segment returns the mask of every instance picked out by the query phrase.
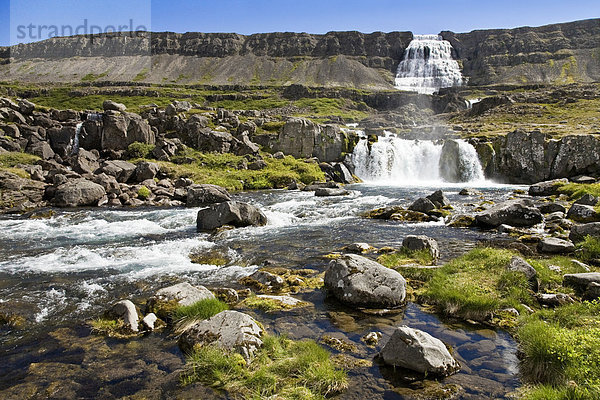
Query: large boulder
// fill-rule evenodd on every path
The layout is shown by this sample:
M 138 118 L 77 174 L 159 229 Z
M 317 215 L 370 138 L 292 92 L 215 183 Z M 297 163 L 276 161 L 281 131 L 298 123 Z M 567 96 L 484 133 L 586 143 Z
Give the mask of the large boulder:
M 112 160 L 108 161 L 105 161 L 102 166 L 102 172 L 108 175 L 115 177 L 118 182 L 125 183 L 131 178 L 134 173 L 136 169 L 136 165 L 126 161 L 118 160 Z
M 431 256 L 435 264 L 439 258 L 439 249 L 437 241 L 434 239 L 424 235 L 410 235 L 405 237 L 402 243 L 402 247 L 412 251 L 427 250 Z
M 594 222 L 590 223 L 578 225 L 573 226 L 570 232 L 569 239 L 574 242 L 579 242 L 584 240 L 587 235 L 594 237 L 600 238 L 600 222 Z
M 314 152 L 316 139 L 320 132 L 319 126 L 310 120 L 299 118 L 292 118 L 286 122 L 279 136 L 279 141 L 277 145 L 277 150 L 297 158 L 307 158 L 312 157 Z
M 103 129 L 101 139 L 101 150 L 126 150 L 130 144 L 137 142 L 151 144 L 155 144 L 155 135 L 147 121 L 142 119 L 139 115 L 131 113 L 123 113 L 116 111 L 106 111 L 103 116 Z
M 99 200 L 103 198 L 106 194 L 104 187 L 98 184 L 85 179 L 77 179 L 63 184 L 57 187 L 54 198 L 54 204 L 60 207 L 97 206 Z
M 263 345 L 261 338 L 263 330 L 260 326 L 253 318 L 246 314 L 237 311 L 227 310 L 219 313 L 207 320 L 201 321 L 194 324 L 181 335 L 178 341 L 179 346 L 184 353 L 191 353 L 195 346 L 211 345 L 219 347 L 227 351 L 235 351 L 239 353 L 246 359 L 250 359 L 255 351 Z
M 79 149 L 78 153 L 70 159 L 70 163 L 74 171 L 80 174 L 91 174 L 95 172 L 100 166 L 98 159 L 95 154 L 84 149 Z
M 168 287 L 163 288 L 157 291 L 155 295 L 147 301 L 147 312 L 153 312 L 163 319 L 169 319 L 172 311 L 179 306 L 188 306 L 202 300 L 215 298 L 212 292 L 207 289 L 203 286 L 194 286 L 186 282 L 182 282 Z
M 425 214 L 436 209 L 436 207 L 434 203 L 430 200 L 426 198 L 419 198 L 411 204 L 408 209 L 412 211 L 416 211 L 418 212 L 425 213 Z
M 154 179 L 158 173 L 160 169 L 159 165 L 155 163 L 143 161 L 137 164 L 135 171 L 135 178 L 137 182 L 142 182 L 148 179 Z
M 437 207 L 435 208 L 442 208 L 450 205 L 450 203 L 448 199 L 445 195 L 442 190 L 438 190 L 426 197 L 429 200 Z
M 211 205 L 207 208 L 199 210 L 197 216 L 197 227 L 198 231 L 210 231 L 225 225 L 231 225 L 236 227 L 257 226 L 261 226 L 266 225 L 267 219 L 263 212 L 254 206 L 246 203 L 229 201 Z
M 596 283 L 600 284 L 600 272 L 587 272 L 585 273 L 565 274 L 563 277 L 563 285 L 570 287 L 574 289 L 579 293 L 584 293 L 589 285 L 592 283 Z
M 553 237 L 546 237 L 541 240 L 538 244 L 538 250 L 540 253 L 559 254 L 569 253 L 574 252 L 575 248 L 574 244 L 570 241 L 565 240 Z
M 382 307 L 398 307 L 404 303 L 406 295 L 406 281 L 397 271 L 387 268 L 376 262 L 361 256 L 352 254 L 347 254 L 331 262 L 324 278 L 325 287 L 337 298 L 341 301 L 352 305 Z
M 381 350 L 380 355 L 386 364 L 400 367 L 415 371 L 423 374 L 441 376 L 448 376 L 455 373 L 460 369 L 460 365 L 451 355 L 443 342 L 427 333 L 423 331 L 405 326 L 401 326 L 396 328 L 389 340 Z
M 496 205 L 478 214 L 476 217 L 478 223 L 486 227 L 496 227 L 503 224 L 518 227 L 527 227 L 535 225 L 542 222 L 543 218 L 542 214 L 532 201 L 527 199 L 511 200 Z
M 587 223 L 600 221 L 600 215 L 593 206 L 581 204 L 573 204 L 570 208 L 567 214 L 567 218 L 577 222 Z
M 115 102 L 111 100 L 105 100 L 103 103 L 103 107 L 104 111 L 112 111 L 125 112 L 127 108 L 124 104 Z
M 537 183 L 529 187 L 529 196 L 548 196 L 555 195 L 559 194 L 559 190 L 561 186 L 568 183 L 568 180 L 565 178 L 561 179 L 558 179 L 547 181 Z
M 231 201 L 230 195 L 225 188 L 216 185 L 204 184 L 195 184 L 187 187 L 187 198 L 186 207 L 198 207 L 210 204 L 226 202 L 227 201 Z

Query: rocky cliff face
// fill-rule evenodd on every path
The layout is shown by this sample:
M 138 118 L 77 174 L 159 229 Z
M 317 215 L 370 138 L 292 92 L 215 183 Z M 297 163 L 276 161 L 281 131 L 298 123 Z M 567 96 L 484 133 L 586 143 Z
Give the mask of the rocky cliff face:
M 513 29 L 478 30 L 467 33 L 442 32 L 441 35 L 453 45 L 456 58 L 462 62 L 463 75 L 469 77 L 469 84 L 481 85 L 499 83 L 523 84 L 530 83 L 563 83 L 596 81 L 600 80 L 600 18 L 538 27 L 525 27 Z

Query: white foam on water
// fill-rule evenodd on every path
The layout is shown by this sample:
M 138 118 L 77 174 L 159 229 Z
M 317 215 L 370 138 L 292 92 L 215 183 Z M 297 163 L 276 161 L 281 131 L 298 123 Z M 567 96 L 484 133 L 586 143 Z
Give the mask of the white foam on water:
M 66 301 L 66 296 L 64 290 L 57 290 L 53 288 L 45 293 L 41 298 L 37 299 L 40 310 L 39 312 L 35 314 L 34 318 L 37 323 L 40 323 L 46 319 L 47 319 L 50 314 L 55 312 L 60 309 L 64 308 Z

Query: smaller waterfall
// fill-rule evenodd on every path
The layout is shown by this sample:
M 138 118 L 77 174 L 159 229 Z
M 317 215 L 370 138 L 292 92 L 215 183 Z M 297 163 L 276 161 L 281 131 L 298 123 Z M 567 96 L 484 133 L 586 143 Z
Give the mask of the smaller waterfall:
M 80 122 L 76 125 L 76 129 L 75 136 L 73 139 L 72 146 L 71 155 L 75 155 L 79 153 L 80 143 L 80 135 L 82 127 L 84 122 Z
M 424 94 L 432 94 L 441 88 L 463 85 L 463 78 L 459 66 L 456 60 L 452 59 L 452 48 L 451 44 L 440 36 L 436 35 L 415 35 L 405 52 L 404 56 L 398 67 L 395 81 L 395 85 L 397 89 L 416 92 Z
M 352 160 L 355 167 L 355 174 L 366 182 L 387 183 L 393 185 L 409 185 L 438 184 L 442 182 L 472 182 L 484 180 L 483 172 L 476 152 L 473 146 L 462 140 L 433 141 L 429 140 L 413 140 L 401 139 L 387 132 L 385 137 L 381 137 L 369 147 L 368 140 L 364 138 L 356 145 L 352 155 Z

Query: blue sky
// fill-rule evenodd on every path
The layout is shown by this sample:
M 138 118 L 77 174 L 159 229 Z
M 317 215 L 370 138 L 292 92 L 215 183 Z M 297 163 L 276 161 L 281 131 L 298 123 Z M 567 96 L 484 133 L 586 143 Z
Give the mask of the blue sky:
M 416 33 L 437 33 L 442 30 L 465 32 L 476 29 L 507 28 L 522 26 L 533 26 L 591 18 L 600 18 L 600 0 L 507 0 L 501 1 L 473 0 L 430 0 L 426 1 L 384 0 L 359 1 L 355 0 L 255 0 L 173 0 L 169 1 L 147 0 L 12 0 L 0 0 L 0 45 L 19 42 L 37 40 L 40 32 L 45 39 L 50 33 L 49 28 L 40 28 L 46 26 L 68 26 L 74 29 L 85 22 L 103 29 L 112 26 L 124 25 L 143 26 L 154 31 L 170 31 L 233 32 L 248 34 L 260 32 L 287 31 L 319 33 L 335 30 L 357 30 L 362 32 L 407 30 Z M 26 26 L 33 26 L 28 32 Z

